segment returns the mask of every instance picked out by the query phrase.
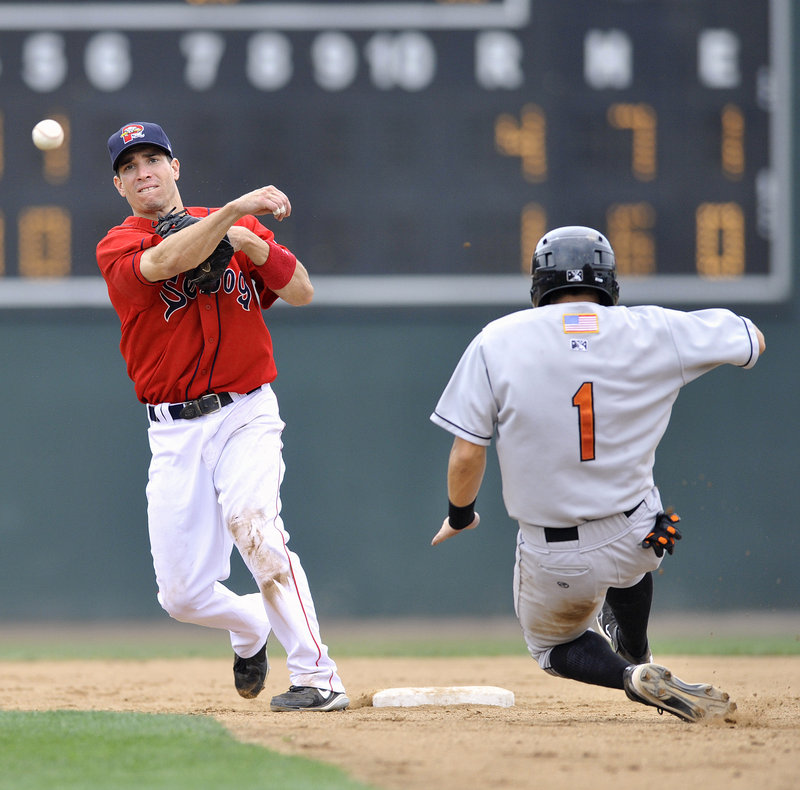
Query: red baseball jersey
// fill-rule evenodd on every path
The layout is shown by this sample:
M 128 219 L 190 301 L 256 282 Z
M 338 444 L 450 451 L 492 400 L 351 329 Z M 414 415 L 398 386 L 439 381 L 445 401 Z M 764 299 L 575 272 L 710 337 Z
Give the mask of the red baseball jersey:
M 244 393 L 273 380 L 277 374 L 271 338 L 260 311 L 272 305 L 278 298 L 274 292 L 288 284 L 295 270 L 296 258 L 288 249 L 274 242 L 274 234 L 253 216 L 246 216 L 236 223 L 250 229 L 270 245 L 270 254 L 266 264 L 257 267 L 242 251 L 234 254 L 215 292 L 204 294 L 186 281 L 183 273 L 164 281 L 151 283 L 140 272 L 142 253 L 163 240 L 154 231 L 155 222 L 131 215 L 122 224 L 110 229 L 97 246 L 97 262 L 108 287 L 109 297 L 121 321 L 121 350 L 138 399 L 144 403 L 171 403 L 194 399 L 205 393 L 226 391 Z M 216 209 L 190 207 L 188 213 L 199 218 Z

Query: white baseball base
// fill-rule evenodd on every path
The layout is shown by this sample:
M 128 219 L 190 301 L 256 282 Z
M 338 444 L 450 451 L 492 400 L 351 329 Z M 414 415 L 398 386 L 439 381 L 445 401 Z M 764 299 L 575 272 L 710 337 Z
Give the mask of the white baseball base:
M 489 705 L 503 707 L 512 707 L 515 701 L 513 692 L 499 687 L 491 686 L 465 686 L 457 687 L 440 686 L 436 687 L 417 687 L 385 689 L 374 694 L 372 699 L 373 707 L 409 707 L 427 705 L 443 706 L 450 705 L 468 704 Z

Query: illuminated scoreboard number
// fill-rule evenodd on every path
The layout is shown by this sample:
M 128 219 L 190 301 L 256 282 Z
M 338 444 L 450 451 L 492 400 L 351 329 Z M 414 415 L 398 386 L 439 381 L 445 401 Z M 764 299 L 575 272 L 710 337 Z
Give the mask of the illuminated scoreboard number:
M 595 28 L 588 16 L 583 43 L 583 86 L 563 89 L 561 98 L 571 105 L 571 115 L 564 113 L 560 102 L 550 103 L 547 90 L 514 111 L 497 114 L 493 128 L 497 153 L 519 161 L 519 176 L 531 186 L 520 216 L 520 268 L 528 273 L 534 244 L 547 229 L 562 224 L 589 224 L 605 230 L 615 250 L 626 301 L 722 302 L 787 299 L 791 290 L 789 239 L 791 190 L 788 177 L 787 44 L 780 31 L 789 25 L 786 3 L 760 5 L 761 20 L 751 28 L 753 6 L 731 3 L 726 13 L 701 19 L 679 47 L 662 25 L 648 25 L 671 47 L 673 83 L 656 74 L 652 82 L 637 79 L 636 70 L 647 63 L 631 54 L 644 43 L 610 22 Z
M 715 203 L 706 202 L 697 206 L 695 261 L 697 274 L 708 277 L 742 277 L 745 273 L 745 247 L 744 208 L 735 202 Z M 607 213 L 606 231 L 616 252 L 617 264 L 621 275 L 644 276 L 656 274 L 656 248 L 652 234 L 657 215 L 652 205 L 645 202 L 609 206 Z M 495 126 L 495 140 L 498 151 L 504 155 L 520 157 L 523 177 L 532 182 L 545 182 L 548 175 L 546 114 L 534 104 L 523 107 L 519 120 L 505 114 L 498 117 Z M 630 174 L 641 182 L 652 182 L 657 176 L 657 147 L 658 127 L 656 110 L 650 105 L 617 103 L 609 107 L 607 117 L 610 128 L 631 131 Z M 745 124 L 743 113 L 737 106 L 728 104 L 720 112 L 719 147 L 719 169 L 728 179 L 739 180 L 744 176 L 744 150 Z M 551 225 L 541 205 L 533 204 L 523 208 L 521 223 L 522 270 L 530 271 L 532 247 Z
M 21 277 L 41 278 L 67 277 L 71 274 L 71 244 L 72 222 L 69 208 L 61 205 L 40 204 L 23 206 L 17 216 L 16 233 L 18 254 L 17 261 L 17 272 Z M 44 181 L 53 185 L 64 183 L 70 175 L 69 118 L 61 114 L 53 114 L 53 118 L 59 121 L 64 129 L 66 144 L 57 149 L 41 152 L 41 176 Z M 6 253 L 7 223 L 6 216 L 0 211 L 0 275 L 6 275 Z M 6 141 L 4 116 L 0 111 L 0 180 L 2 180 L 6 164 L 5 159 Z
M 179 142 L 187 181 L 211 141 L 226 141 L 226 152 L 203 176 L 226 196 L 239 194 L 253 158 L 266 160 L 279 185 L 289 182 L 296 212 L 279 234 L 294 249 L 311 242 L 309 264 L 330 281 L 340 278 L 357 303 L 364 274 L 390 274 L 432 294 L 437 274 L 449 275 L 440 300 L 519 302 L 520 269 L 527 272 L 534 244 L 547 229 L 561 224 L 589 224 L 606 232 L 615 248 L 626 302 L 684 302 L 779 301 L 789 296 L 788 72 L 789 26 L 787 0 L 754 5 L 747 0 L 679 6 L 696 19 L 678 18 L 674 1 L 631 4 L 597 0 L 545 0 L 350 2 L 174 2 L 92 4 L 90 15 L 77 3 L 39 3 L 0 3 L 0 121 L 0 180 L 7 195 L 0 220 L 0 268 L 6 280 L 45 277 L 97 278 L 93 246 L 106 228 L 122 219 L 127 207 L 113 194 L 103 144 L 108 131 L 143 108 Z M 32 150 L 27 125 L 43 117 L 57 117 L 68 131 L 65 146 L 49 153 Z M 494 297 L 475 288 L 473 275 L 492 275 Z M 142 5 L 156 9 L 157 29 L 143 29 Z
M 696 269 L 698 274 L 710 277 L 739 277 L 745 274 L 744 231 L 744 209 L 734 202 L 722 203 L 704 203 L 698 206 L 696 214 Z M 656 250 L 652 235 L 656 211 L 646 201 L 608 207 L 606 228 L 616 250 L 617 264 L 622 275 L 652 275 L 656 273 Z M 545 113 L 538 107 L 529 105 L 523 108 L 519 122 L 509 115 L 499 115 L 495 127 L 496 146 L 502 154 L 520 157 L 524 177 L 534 182 L 545 182 L 548 173 Z M 647 183 L 656 178 L 657 160 L 657 119 L 655 110 L 647 104 L 613 104 L 608 109 L 608 121 L 611 128 L 631 130 L 630 171 L 634 178 Z M 720 170 L 729 178 L 737 180 L 743 177 L 745 124 L 742 112 L 735 105 L 726 105 L 721 112 L 720 145 Z M 522 268 L 527 272 L 530 267 L 532 245 L 549 227 L 544 210 L 538 204 L 524 207 L 522 218 Z

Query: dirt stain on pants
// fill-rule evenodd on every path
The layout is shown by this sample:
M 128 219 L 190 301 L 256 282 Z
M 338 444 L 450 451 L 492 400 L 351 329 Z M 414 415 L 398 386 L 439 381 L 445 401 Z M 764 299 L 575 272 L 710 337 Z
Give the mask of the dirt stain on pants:
M 277 550 L 270 546 L 265 539 L 266 529 L 273 529 L 262 510 L 245 511 L 229 520 L 228 527 L 235 543 L 264 596 L 270 598 L 280 594 L 280 588 L 288 583 L 290 569 L 288 559 L 283 551 Z

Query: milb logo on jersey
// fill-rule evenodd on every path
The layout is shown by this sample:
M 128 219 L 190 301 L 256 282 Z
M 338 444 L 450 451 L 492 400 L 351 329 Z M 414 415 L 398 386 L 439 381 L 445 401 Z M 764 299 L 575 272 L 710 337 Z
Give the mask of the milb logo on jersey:
M 197 298 L 198 290 L 192 283 L 187 281 L 183 272 L 163 283 L 159 294 L 166 307 L 164 318 L 166 322 L 178 311 L 188 306 L 190 300 Z M 238 290 L 237 301 L 245 311 L 249 311 L 254 298 L 253 294 L 243 272 L 235 270 L 229 267 L 224 271 L 219 284 L 210 293 L 217 293 L 221 288 L 224 293 L 231 294 Z

